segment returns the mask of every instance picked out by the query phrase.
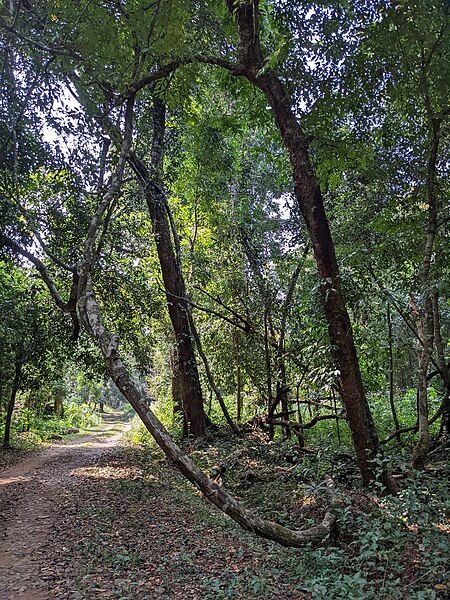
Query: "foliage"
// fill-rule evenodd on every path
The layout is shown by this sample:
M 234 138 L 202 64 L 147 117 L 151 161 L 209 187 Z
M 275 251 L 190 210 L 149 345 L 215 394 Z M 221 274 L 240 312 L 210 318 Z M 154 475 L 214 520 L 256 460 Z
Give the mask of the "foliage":
M 444 483 L 428 476 L 422 476 L 407 485 L 397 497 L 385 500 L 366 513 L 353 510 L 349 504 L 341 511 L 341 527 L 345 527 L 348 532 L 358 532 L 358 537 L 352 540 L 346 539 L 347 546 L 340 544 L 336 549 L 314 550 L 296 566 L 298 576 L 306 583 L 301 587 L 315 598 L 344 596 L 350 598 L 375 598 L 379 597 L 402 598 L 406 594 L 408 598 L 439 598 L 446 588 L 445 575 L 446 556 L 449 550 L 448 538 L 446 531 L 450 509 Z
M 21 409 L 17 410 L 12 423 L 11 443 L 13 447 L 24 449 L 35 448 L 44 441 L 48 440 L 52 433 L 62 435 L 64 431 L 70 428 L 74 428 L 85 430 L 97 426 L 100 422 L 100 417 L 98 413 L 86 404 L 82 404 L 72 401 L 67 401 L 64 406 L 64 416 L 50 415 L 44 415 L 37 413 L 32 409 Z M 3 418 L 1 424 L 3 427 Z
M 172 218 L 172 240 L 210 372 L 232 418 L 270 433 L 275 444 L 247 446 L 247 455 L 235 461 L 231 486 L 265 512 L 276 506 L 280 520 L 290 522 L 286 498 L 295 505 L 306 484 L 317 487 L 330 472 L 349 485 L 356 482 L 349 429 L 341 410 L 340 375 L 333 363 L 314 258 L 293 194 L 289 162 L 262 94 L 242 79 L 207 62 L 234 61 L 237 47 L 235 25 L 223 2 L 201 3 L 128 1 L 104 3 L 56 1 L 14 4 L 16 16 L 2 5 L 1 39 L 0 222 L 2 226 L 0 278 L 0 401 L 3 412 L 12 393 L 16 365 L 23 365 L 13 434 L 31 445 L 49 433 L 95 422 L 92 410 L 102 399 L 124 400 L 107 388 L 103 361 L 84 333 L 70 344 L 67 319 L 53 308 L 46 291 L 15 244 L 38 256 L 67 301 L 89 223 L 104 194 L 118 157 L 117 129 L 123 125 L 125 98 L 137 89 L 133 113 L 133 151 L 151 165 L 154 96 L 168 105 L 162 187 Z M 413 427 L 417 421 L 416 392 L 426 300 L 436 296 L 444 361 L 448 359 L 450 332 L 449 290 L 448 117 L 448 6 L 439 0 L 323 1 L 312 3 L 263 1 L 260 5 L 261 44 L 267 59 L 258 76 L 276 71 L 289 92 L 303 131 L 311 135 L 310 157 L 323 191 L 364 384 L 379 437 L 386 438 L 393 430 L 392 402 L 401 427 Z M 292 585 L 316 598 L 435 597 L 446 549 L 433 523 L 444 503 L 439 479 L 409 481 L 399 498 L 364 510 L 354 509 L 345 491 L 340 517 L 345 538 L 335 547 L 313 549 L 289 563 Z M 168 320 L 167 303 L 178 301 L 164 294 L 153 229 L 139 181 L 127 166 L 123 185 L 107 210 L 92 276 L 107 328 L 119 336 L 122 359 L 149 394 L 164 425 L 177 436 L 182 424 L 173 410 L 172 385 L 175 342 Z M 206 576 L 202 584 L 205 597 L 269 594 L 271 575 L 249 572 Z M 430 185 L 436 193 L 436 229 L 428 281 L 419 280 L 429 231 Z M 203 364 L 199 367 L 209 418 L 221 428 L 225 421 Z M 389 459 L 405 471 L 415 431 L 388 446 Z M 433 377 L 428 386 L 430 416 L 440 409 L 445 393 L 445 377 Z M 193 455 L 208 470 L 219 456 L 236 453 L 228 439 L 216 454 L 196 448 Z M 177 59 L 181 67 L 145 87 L 138 82 Z M 46 404 L 55 400 L 60 385 L 65 417 L 44 416 Z M 119 569 L 134 561 L 133 555 L 114 552 L 105 557 Z M 146 447 L 149 434 L 134 419 L 130 438 Z M 313 450 L 300 458 L 292 447 L 297 443 Z M 438 420 L 429 430 L 436 439 L 445 429 Z M 439 125 L 439 142 L 433 159 L 433 131 Z M 248 484 L 248 471 L 256 475 L 257 485 Z M 275 400 L 275 424 L 267 422 Z M 439 360 L 436 340 L 431 370 Z M 414 573 L 401 571 L 405 560 Z M 295 453 L 295 465 L 284 458 Z

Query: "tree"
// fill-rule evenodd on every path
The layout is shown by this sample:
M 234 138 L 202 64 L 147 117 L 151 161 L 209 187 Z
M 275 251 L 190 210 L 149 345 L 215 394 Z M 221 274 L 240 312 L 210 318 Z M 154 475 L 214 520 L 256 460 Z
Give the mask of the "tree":
M 153 138 L 151 156 L 151 166 L 149 171 L 142 160 L 134 152 L 129 155 L 129 163 L 137 176 L 147 201 L 167 298 L 167 303 L 176 341 L 177 363 L 180 379 L 184 413 L 184 429 L 186 435 L 191 434 L 198 437 L 204 435 L 206 430 L 206 421 L 203 406 L 203 400 L 189 320 L 189 311 L 186 301 L 186 290 L 180 263 L 174 251 L 172 239 L 176 234 L 173 230 L 171 236 L 170 216 L 169 209 L 163 188 L 164 184 L 162 172 L 164 155 L 165 105 L 159 98 L 153 98 Z
M 245 77 L 264 94 L 272 109 L 276 123 L 288 152 L 292 170 L 296 197 L 309 231 L 320 277 L 322 297 L 336 369 L 340 376 L 340 391 L 344 402 L 363 479 L 367 483 L 375 478 L 373 459 L 380 453 L 380 446 L 364 392 L 349 319 L 343 297 L 337 262 L 319 184 L 308 155 L 309 138 L 301 127 L 293 111 L 285 85 L 265 57 L 260 40 L 261 29 L 258 3 L 249 2 L 235 3 L 230 0 L 226 4 L 230 13 L 236 18 L 239 36 L 239 51 L 234 63 L 222 59 L 220 44 L 210 39 L 206 49 L 218 52 L 218 56 L 206 57 L 192 55 L 200 45 L 190 27 L 189 17 L 178 4 L 170 20 L 172 26 L 179 25 L 182 33 L 179 44 L 171 50 L 172 62 L 166 60 L 169 42 L 168 32 L 158 38 L 165 16 L 166 4 L 157 7 L 150 31 L 150 39 L 137 20 L 138 10 L 131 14 L 126 7 L 120 7 L 116 13 L 110 8 L 90 6 L 83 15 L 83 27 L 78 27 L 76 37 L 72 38 L 72 30 L 68 27 L 69 38 L 73 41 L 68 45 L 63 41 L 66 25 L 60 26 L 61 9 L 55 6 L 53 18 L 47 25 L 48 33 L 53 32 L 63 45 L 57 49 L 54 42 L 45 47 L 48 52 L 66 61 L 71 85 L 78 89 L 78 96 L 87 114 L 101 124 L 105 125 L 105 105 L 111 114 L 126 101 L 129 111 L 130 103 L 137 93 L 172 73 L 182 65 L 200 61 L 214 64 L 226 68 L 234 75 Z M 89 28 L 89 19 L 96 21 L 103 17 L 103 34 L 118 35 L 125 42 L 119 51 L 111 52 L 110 42 L 98 39 L 98 34 Z M 23 21 L 25 34 L 41 10 L 40 6 L 25 13 Z M 74 57 L 81 68 L 75 73 L 66 56 Z M 110 65 L 114 74 L 108 81 L 104 81 L 105 65 Z M 160 67 L 143 76 L 154 57 Z M 68 24 L 73 13 L 68 6 L 64 22 Z M 155 40 L 150 57 L 147 42 Z M 81 290 L 85 282 L 86 274 L 81 273 Z M 131 85 L 128 64 L 133 64 Z M 191 45 L 189 57 L 181 55 Z M 114 128 L 108 125 L 108 133 L 113 135 Z M 105 198 L 104 205 L 108 206 L 109 198 Z M 94 89 L 90 84 L 92 80 L 96 82 Z
M 10 447 L 11 428 L 18 392 L 34 392 L 49 382 L 57 380 L 60 376 L 66 348 L 54 338 L 59 338 L 60 315 L 49 302 L 40 280 L 34 277 L 34 273 L 18 268 L 9 261 L 0 265 L 1 292 L 0 301 L 2 308 L 0 312 L 0 338 L 2 350 L 0 371 L 1 375 L 1 388 L 4 394 L 8 393 L 6 416 L 4 425 L 3 448 Z
M 236 19 L 239 37 L 239 64 L 232 67 L 235 73 L 245 77 L 263 92 L 271 106 L 276 124 L 288 152 L 292 170 L 295 194 L 309 232 L 321 282 L 321 292 L 335 364 L 339 372 L 341 396 L 344 402 L 363 481 L 367 484 L 375 479 L 374 459 L 381 454 L 381 448 L 364 391 L 350 322 L 343 297 L 334 246 L 325 212 L 320 186 L 309 159 L 308 146 L 311 140 L 303 131 L 293 111 L 286 88 L 274 70 L 266 65 L 260 41 L 260 21 L 257 2 L 237 2 L 227 0 L 228 9 Z M 383 481 L 392 490 L 395 486 L 386 472 Z

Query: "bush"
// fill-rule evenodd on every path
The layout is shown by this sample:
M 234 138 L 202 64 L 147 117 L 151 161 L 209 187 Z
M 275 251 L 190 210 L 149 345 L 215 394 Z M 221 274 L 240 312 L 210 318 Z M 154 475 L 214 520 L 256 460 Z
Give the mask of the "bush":
M 36 447 L 46 438 L 53 433 L 62 434 L 64 430 L 71 427 L 75 427 L 79 429 L 85 429 L 96 426 L 101 422 L 101 416 L 86 404 L 79 404 L 73 401 L 68 401 L 65 406 L 64 418 L 56 415 L 46 416 L 38 416 L 30 409 L 24 409 L 14 413 L 11 431 L 11 446 L 18 447 L 24 449 L 30 449 Z
M 386 598 L 392 599 L 401 598 L 430 600 L 444 597 L 449 590 L 449 583 L 446 579 L 446 567 L 450 549 L 450 541 L 447 534 L 450 512 L 447 484 L 422 473 L 410 482 L 397 497 L 389 497 L 373 505 L 369 513 L 353 509 L 350 498 L 340 513 L 341 529 L 346 530 L 352 539 L 342 539 L 343 547 L 336 547 L 313 549 L 304 555 L 296 567 L 297 577 L 302 579 L 301 589 L 310 593 L 314 599 L 331 598 L 344 598 L 351 600 Z

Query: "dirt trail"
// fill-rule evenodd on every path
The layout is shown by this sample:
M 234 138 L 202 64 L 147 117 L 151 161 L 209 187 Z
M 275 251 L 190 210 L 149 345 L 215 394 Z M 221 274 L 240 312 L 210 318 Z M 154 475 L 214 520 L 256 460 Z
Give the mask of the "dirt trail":
M 50 540 L 50 533 L 58 517 L 57 508 L 75 482 L 74 472 L 81 467 L 93 465 L 120 442 L 127 425 L 120 421 L 120 414 L 106 414 L 104 418 L 104 425 L 99 432 L 88 435 L 63 445 L 53 445 L 49 448 L 0 473 L 0 599 L 5 600 L 48 600 L 53 597 L 50 589 L 51 577 L 46 578 L 42 563 L 46 548 Z M 110 432 L 119 425 L 121 431 Z

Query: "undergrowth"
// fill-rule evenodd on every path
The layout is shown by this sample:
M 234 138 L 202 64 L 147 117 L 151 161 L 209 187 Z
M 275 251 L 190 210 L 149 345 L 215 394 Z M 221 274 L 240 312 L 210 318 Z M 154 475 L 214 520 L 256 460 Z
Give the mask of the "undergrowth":
M 311 446 L 305 452 L 283 442 L 270 442 L 261 434 L 256 432 L 242 439 L 218 434 L 211 440 L 200 445 L 187 441 L 183 445 L 198 464 L 229 491 L 263 516 L 294 528 L 303 528 L 320 522 L 326 507 L 323 491 L 325 477 L 333 477 L 338 501 L 337 511 L 339 535 L 336 541 L 324 543 L 321 547 L 308 546 L 299 550 L 282 548 L 271 543 L 261 557 L 258 572 L 209 577 L 204 580 L 205 598 L 273 598 L 274 581 L 286 583 L 306 598 L 365 600 L 384 598 L 391 600 L 403 598 L 422 600 L 442 599 L 450 596 L 450 579 L 446 567 L 449 555 L 450 509 L 445 466 L 437 461 L 429 472 L 412 474 L 401 478 L 401 491 L 397 497 L 379 498 L 359 487 L 359 476 L 352 453 L 340 450 L 327 454 Z M 197 519 L 210 526 L 223 527 L 223 515 L 205 507 L 206 500 L 199 500 L 196 491 L 186 492 L 187 485 L 178 473 L 172 472 L 176 485 L 171 484 L 171 494 L 180 494 L 180 501 L 189 493 Z M 147 463 L 155 467 L 155 458 L 159 453 L 152 442 L 144 442 L 136 453 L 145 471 Z M 227 521 L 225 526 L 236 536 L 246 535 L 246 543 L 257 545 L 262 542 L 243 533 L 233 524 Z M 164 458 L 157 463 L 167 468 Z
M 97 426 L 101 421 L 101 416 L 87 405 L 70 401 L 65 404 L 63 416 L 51 415 L 36 415 L 35 411 L 23 409 L 18 411 L 13 415 L 11 431 L 11 446 L 22 449 L 30 449 L 38 446 L 52 434 L 63 434 L 64 431 L 70 428 L 87 429 Z M 1 424 L 0 436 L 3 437 L 4 425 L 4 421 Z

